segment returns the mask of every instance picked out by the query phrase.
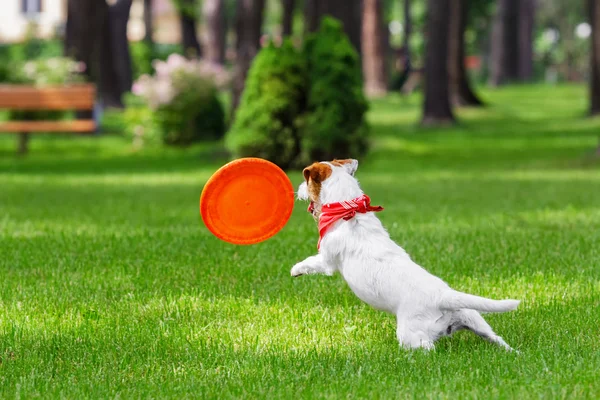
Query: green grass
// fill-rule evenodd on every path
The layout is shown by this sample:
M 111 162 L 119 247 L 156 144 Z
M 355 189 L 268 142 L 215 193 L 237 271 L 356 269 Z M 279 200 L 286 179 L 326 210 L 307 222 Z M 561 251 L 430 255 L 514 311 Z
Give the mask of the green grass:
M 419 99 L 391 97 L 374 103 L 371 112 L 374 145 L 370 156 L 362 160 L 357 176 L 374 203 L 386 206 L 379 215 L 393 237 L 421 264 L 458 289 L 490 297 L 523 299 L 517 312 L 486 317 L 496 331 L 523 354 L 509 354 L 465 331 L 439 342 L 434 352 L 407 352 L 398 348 L 393 317 L 371 309 L 356 299 L 339 276 L 289 278 L 290 266 L 316 251 L 317 229 L 299 202 L 289 223 L 276 237 L 259 245 L 240 247 L 224 243 L 211 236 L 199 218 L 198 201 L 204 181 L 225 161 L 218 143 L 181 151 L 156 149 L 135 153 L 124 139 L 108 137 L 69 139 L 33 137 L 31 154 L 23 160 L 14 156 L 15 138 L 0 138 L 0 398 L 201 398 L 599 398 L 600 390 L 600 165 L 592 155 L 598 144 L 600 121 L 584 118 L 587 97 L 584 87 L 569 86 L 554 88 L 532 86 L 483 92 L 491 106 L 484 110 L 461 110 L 459 127 L 444 130 L 418 129 Z M 289 174 L 296 186 L 301 180 L 299 172 Z

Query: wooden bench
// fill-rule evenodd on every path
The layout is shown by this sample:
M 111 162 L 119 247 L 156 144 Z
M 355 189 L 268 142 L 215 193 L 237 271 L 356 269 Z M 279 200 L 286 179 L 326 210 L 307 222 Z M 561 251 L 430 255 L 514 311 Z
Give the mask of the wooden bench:
M 36 87 L 24 85 L 0 85 L 0 109 L 14 110 L 43 111 L 51 110 L 56 111 L 92 111 L 94 107 L 96 92 L 95 86 L 91 84 L 76 84 L 78 85 L 64 86 Z M 19 135 L 18 146 L 18 152 L 22 154 L 26 153 L 28 149 L 29 134 L 36 132 L 69 133 L 88 133 L 96 131 L 96 123 L 90 119 L 86 120 L 46 121 L 42 120 L 22 121 L 10 121 L 0 122 L 0 133 L 14 133 Z

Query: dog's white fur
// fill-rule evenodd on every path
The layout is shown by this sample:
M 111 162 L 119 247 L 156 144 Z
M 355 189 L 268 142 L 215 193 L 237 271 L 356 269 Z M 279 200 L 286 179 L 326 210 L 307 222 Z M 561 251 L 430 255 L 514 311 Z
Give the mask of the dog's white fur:
M 509 350 L 513 350 L 502 338 L 495 333 L 479 312 L 504 312 L 516 309 L 520 302 L 516 300 L 493 300 L 455 291 L 439 278 L 431 274 L 413 261 L 407 253 L 391 239 L 374 212 L 359 214 L 349 220 L 338 220 L 325 234 L 321 243 L 319 253 L 296 264 L 291 270 L 291 275 L 295 277 L 307 274 L 319 274 L 332 275 L 336 272 L 340 273 L 356 296 L 373 307 L 397 315 L 397 337 L 402 347 L 411 349 L 418 348 L 433 349 L 435 340 L 443 336 L 447 336 L 458 330 L 469 329 L 484 338 Z M 332 170 L 331 175 L 321 183 L 320 197 L 315 205 L 318 209 L 323 204 L 353 199 L 364 194 L 354 176 L 359 163 L 355 160 L 341 166 L 328 163 Z M 299 186 L 298 199 L 311 201 L 306 181 Z

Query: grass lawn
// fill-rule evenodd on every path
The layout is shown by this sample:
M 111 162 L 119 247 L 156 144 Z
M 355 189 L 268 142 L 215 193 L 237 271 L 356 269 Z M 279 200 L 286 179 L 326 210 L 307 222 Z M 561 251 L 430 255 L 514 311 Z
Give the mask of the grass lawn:
M 370 116 L 373 129 L 373 150 L 361 163 L 357 176 L 375 204 L 386 206 L 379 215 L 393 237 L 422 265 L 458 289 L 489 297 L 523 299 L 517 312 L 486 317 L 496 331 L 523 354 L 509 354 L 466 331 L 439 342 L 433 353 L 403 351 L 397 346 L 394 317 L 370 309 L 355 298 L 340 277 L 309 276 L 293 279 L 288 275 L 292 264 L 316 252 L 317 229 L 304 204 L 299 202 L 287 227 L 272 240 L 246 248 L 227 244 L 211 236 L 199 218 L 198 203 L 203 183 L 225 160 L 218 144 L 198 146 L 184 151 L 154 150 L 133 153 L 125 139 L 110 136 L 73 139 L 32 137 L 30 155 L 23 160 L 14 156 L 15 138 L 0 138 L 0 398 L 199 398 L 425 398 L 600 398 L 600 163 L 591 155 L 598 144 L 600 121 L 584 118 L 587 100 L 586 88 L 574 86 L 554 88 L 532 86 L 483 92 L 491 106 L 484 110 L 461 110 L 459 127 L 442 130 L 418 129 L 419 99 L 392 97 L 374 102 Z M 295 186 L 300 183 L 300 173 L 290 173 Z

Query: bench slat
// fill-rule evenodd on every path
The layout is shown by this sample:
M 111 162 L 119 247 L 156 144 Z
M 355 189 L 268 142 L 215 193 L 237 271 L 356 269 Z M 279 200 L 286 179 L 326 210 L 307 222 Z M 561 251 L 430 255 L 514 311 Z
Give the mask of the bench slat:
M 42 132 L 72 133 L 75 132 L 94 132 L 97 126 L 93 120 L 73 120 L 71 121 L 9 121 L 0 123 L 0 133 L 19 133 Z
M 39 87 L 16 85 L 0 85 L 0 109 L 27 110 L 91 110 L 94 106 L 96 90 L 94 85 L 84 84 L 79 85 L 48 87 Z

